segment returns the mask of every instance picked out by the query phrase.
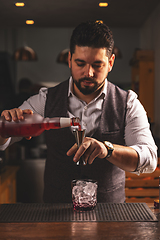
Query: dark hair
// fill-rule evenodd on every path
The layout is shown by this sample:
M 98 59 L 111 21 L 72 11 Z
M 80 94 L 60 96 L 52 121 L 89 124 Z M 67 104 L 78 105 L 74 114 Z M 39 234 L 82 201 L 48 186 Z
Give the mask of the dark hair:
M 71 55 L 73 54 L 75 50 L 75 46 L 86 46 L 96 48 L 106 48 L 107 55 L 110 59 L 113 50 L 114 44 L 113 34 L 107 25 L 98 21 L 90 21 L 82 23 L 76 27 L 73 31 L 70 41 L 70 49 Z

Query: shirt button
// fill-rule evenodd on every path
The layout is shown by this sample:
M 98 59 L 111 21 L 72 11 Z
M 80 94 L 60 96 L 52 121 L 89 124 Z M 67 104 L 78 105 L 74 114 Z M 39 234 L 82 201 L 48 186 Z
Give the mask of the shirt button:
M 88 126 L 87 125 L 84 121 L 83 124 L 84 126 Z
M 87 106 L 86 107 L 85 105 L 84 110 L 87 110 Z

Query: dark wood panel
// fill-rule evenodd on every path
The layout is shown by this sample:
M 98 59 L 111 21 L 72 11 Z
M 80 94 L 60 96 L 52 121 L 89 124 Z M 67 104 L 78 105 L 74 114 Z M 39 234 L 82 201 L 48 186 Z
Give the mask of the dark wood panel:
M 153 239 L 155 240 L 160 238 L 160 232 L 158 231 L 159 223 L 135 223 L 129 222 L 125 223 L 121 222 L 114 222 L 100 223 L 96 222 L 94 223 L 88 222 L 86 223 L 34 223 L 4 224 L 0 224 L 0 239 L 6 239 L 4 240 L 15 239 L 46 239 L 44 240 L 50 239 L 54 239 L 58 240 L 65 239 L 65 240 L 72 239 L 77 239 L 75 240 L 84 239 L 82 240 L 88 239 L 97 240 L 108 239 L 106 240 L 113 239 L 124 239 L 128 240 L 135 239 L 143 240 L 148 239 Z
M 151 187 L 157 187 L 158 189 L 159 185 L 159 179 L 151 179 L 147 180 L 137 179 L 133 179 L 127 180 L 126 178 L 125 186 L 128 187 L 132 187 L 130 188 L 137 187 L 135 188 L 140 187 L 144 187 L 142 188 Z

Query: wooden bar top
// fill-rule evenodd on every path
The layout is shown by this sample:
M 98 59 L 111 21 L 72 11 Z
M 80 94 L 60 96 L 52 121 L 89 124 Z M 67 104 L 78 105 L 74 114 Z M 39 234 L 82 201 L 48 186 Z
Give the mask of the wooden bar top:
M 160 239 L 160 222 L 51 222 L 48 223 L 0 223 L 0 239 L 7 240 L 24 240 L 29 239 L 33 240 L 34 239 L 39 240 L 43 239 L 45 240 L 50 239 L 63 240 L 61 239 L 68 240 L 74 239 L 78 240 L 83 239 L 83 240 L 87 239 L 96 240 L 105 240 L 103 239 L 111 240 L 115 239 L 116 240 L 140 240 L 151 239 L 156 240 Z M 153 212 L 158 218 L 159 210 L 154 210 L 153 204 L 149 206 Z

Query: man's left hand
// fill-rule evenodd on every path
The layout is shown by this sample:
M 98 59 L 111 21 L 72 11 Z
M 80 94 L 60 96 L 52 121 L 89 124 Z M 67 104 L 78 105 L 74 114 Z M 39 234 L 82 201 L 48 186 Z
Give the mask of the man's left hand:
M 93 138 L 85 137 L 83 142 L 79 148 L 78 148 L 77 144 L 75 144 L 68 150 L 67 155 L 70 156 L 74 154 L 75 154 L 73 160 L 74 162 L 78 162 L 79 161 L 81 156 L 83 156 L 83 160 L 84 160 L 86 164 L 92 164 L 94 160 L 96 157 L 100 158 L 104 158 L 106 157 L 108 152 L 106 148 L 103 143 Z

